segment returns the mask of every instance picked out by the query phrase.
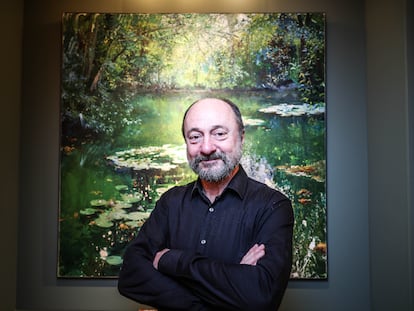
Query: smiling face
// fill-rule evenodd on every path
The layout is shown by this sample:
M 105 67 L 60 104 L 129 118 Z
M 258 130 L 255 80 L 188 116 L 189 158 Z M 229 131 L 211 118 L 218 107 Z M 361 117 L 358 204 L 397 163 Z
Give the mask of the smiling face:
M 237 123 L 235 113 L 228 103 L 218 99 L 208 98 L 196 102 L 188 111 L 185 117 L 183 125 L 183 131 L 187 147 L 187 157 L 191 168 L 198 174 L 201 179 L 210 182 L 220 182 L 230 175 L 238 165 L 242 154 L 242 147 L 244 136 Z

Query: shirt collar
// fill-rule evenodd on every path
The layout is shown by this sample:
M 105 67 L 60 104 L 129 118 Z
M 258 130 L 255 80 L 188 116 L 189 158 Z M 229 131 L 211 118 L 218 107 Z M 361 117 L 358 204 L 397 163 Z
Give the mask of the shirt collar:
M 223 192 L 224 193 L 229 190 L 231 190 L 238 194 L 238 196 L 243 200 L 244 196 L 247 186 L 248 177 L 245 171 L 241 165 L 239 165 L 239 169 L 235 176 L 233 177 Z M 200 179 L 199 177 L 196 182 L 195 181 L 193 187 L 192 191 L 192 195 L 196 195 L 194 194 L 197 193 L 201 194 L 203 191 Z

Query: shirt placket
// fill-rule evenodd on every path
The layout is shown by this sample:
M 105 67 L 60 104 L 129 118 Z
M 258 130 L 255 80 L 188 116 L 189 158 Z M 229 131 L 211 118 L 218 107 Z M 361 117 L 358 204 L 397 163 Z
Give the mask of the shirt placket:
M 209 240 L 211 236 L 211 231 L 214 225 L 215 211 L 215 204 L 209 202 L 206 206 L 205 217 L 204 221 L 202 223 L 202 227 L 201 227 L 198 245 L 198 252 L 202 254 L 205 254 L 208 248 L 209 244 Z

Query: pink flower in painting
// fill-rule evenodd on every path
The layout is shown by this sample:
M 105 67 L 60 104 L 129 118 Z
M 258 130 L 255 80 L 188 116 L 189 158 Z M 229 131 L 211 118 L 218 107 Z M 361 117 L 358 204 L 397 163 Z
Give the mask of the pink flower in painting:
M 106 260 L 106 259 L 108 256 L 108 252 L 106 247 L 105 247 L 99 251 L 100 257 L 102 260 Z

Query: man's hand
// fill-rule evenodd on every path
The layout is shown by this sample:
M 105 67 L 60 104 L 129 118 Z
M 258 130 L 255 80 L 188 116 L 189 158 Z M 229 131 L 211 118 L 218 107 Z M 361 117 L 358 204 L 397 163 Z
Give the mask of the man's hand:
M 264 244 L 259 244 L 261 245 L 256 244 L 255 245 L 251 247 L 247 253 L 245 254 L 240 263 L 241 264 L 253 265 L 254 267 L 257 263 L 257 261 L 265 255 L 265 248 Z
M 164 249 L 156 253 L 155 257 L 153 261 L 153 267 L 158 270 L 158 265 L 159 261 L 163 254 L 164 254 L 170 250 L 170 249 L 165 248 L 167 249 Z

